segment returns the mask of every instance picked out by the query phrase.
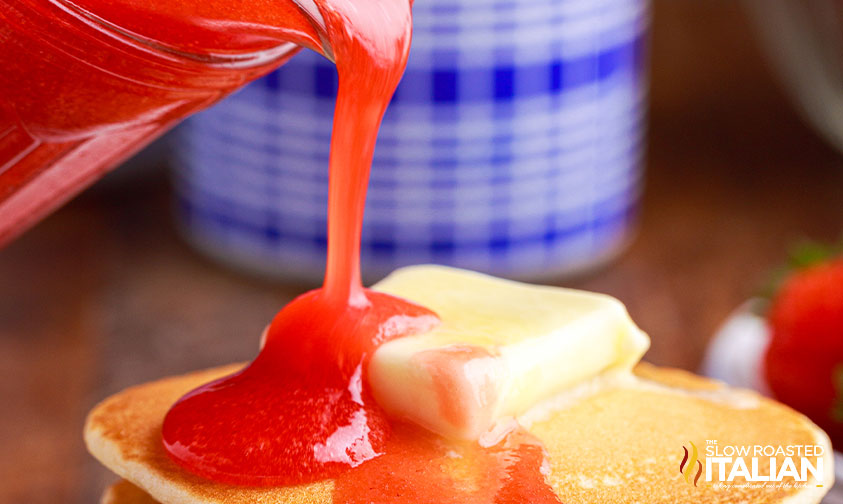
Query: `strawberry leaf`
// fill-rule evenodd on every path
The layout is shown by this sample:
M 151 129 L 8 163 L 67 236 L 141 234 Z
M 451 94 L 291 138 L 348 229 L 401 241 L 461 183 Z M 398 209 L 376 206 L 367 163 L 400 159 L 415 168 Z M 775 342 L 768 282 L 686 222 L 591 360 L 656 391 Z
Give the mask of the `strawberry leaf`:
M 807 239 L 803 239 L 793 245 L 788 252 L 788 260 L 785 264 L 774 269 L 759 292 L 759 296 L 767 300 L 772 300 L 786 279 L 794 273 L 799 271 L 839 257 L 843 257 L 843 235 L 837 243 L 830 245 Z

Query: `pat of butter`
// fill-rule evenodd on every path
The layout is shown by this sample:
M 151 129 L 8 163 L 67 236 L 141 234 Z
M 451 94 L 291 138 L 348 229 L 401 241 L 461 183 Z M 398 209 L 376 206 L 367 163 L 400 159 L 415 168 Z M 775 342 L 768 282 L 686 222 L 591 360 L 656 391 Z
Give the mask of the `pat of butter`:
M 600 373 L 610 370 L 630 370 L 649 347 L 649 339 L 632 321 L 622 303 L 609 296 L 562 288 L 524 284 L 467 271 L 437 266 L 414 266 L 400 269 L 375 285 L 373 289 L 401 297 L 432 309 L 441 317 L 442 324 L 428 333 L 400 338 L 384 344 L 375 352 L 369 366 L 369 381 L 375 398 L 389 414 L 415 423 L 449 438 L 475 440 L 539 402 Z

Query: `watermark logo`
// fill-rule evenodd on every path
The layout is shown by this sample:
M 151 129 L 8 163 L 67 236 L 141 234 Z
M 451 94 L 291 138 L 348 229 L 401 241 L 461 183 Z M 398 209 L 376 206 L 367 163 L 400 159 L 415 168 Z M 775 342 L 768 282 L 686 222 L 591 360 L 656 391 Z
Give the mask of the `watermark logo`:
M 686 482 L 690 484 L 692 475 L 696 469 L 696 473 L 693 477 L 693 485 L 696 487 L 702 473 L 702 464 L 699 459 L 699 454 L 697 446 L 693 442 L 689 442 L 691 448 L 690 452 L 683 444 L 684 455 L 680 465 L 680 472 L 683 476 Z
M 704 450 L 700 450 L 695 443 L 689 441 L 689 446 L 682 446 L 684 452 L 679 466 L 680 473 L 687 484 L 692 484 L 696 487 L 704 484 L 711 485 L 715 488 L 758 488 L 762 487 L 801 488 L 811 485 L 823 486 L 825 447 L 817 445 L 741 445 L 721 444 L 716 440 L 706 440 Z

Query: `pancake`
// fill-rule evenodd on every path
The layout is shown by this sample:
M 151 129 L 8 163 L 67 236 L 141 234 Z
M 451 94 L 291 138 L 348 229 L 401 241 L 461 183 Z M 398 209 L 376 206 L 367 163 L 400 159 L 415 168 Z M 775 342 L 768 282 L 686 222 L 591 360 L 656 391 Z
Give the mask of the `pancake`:
M 818 502 L 834 482 L 831 445 L 826 435 L 803 415 L 752 392 L 732 389 L 686 372 L 640 364 L 633 375 L 612 375 L 599 377 L 536 407 L 519 419 L 546 446 L 551 470 L 547 480 L 564 503 L 721 503 L 734 502 L 806 504 Z M 160 426 L 170 405 L 190 389 L 238 369 L 235 365 L 169 378 L 125 390 L 99 404 L 90 414 L 85 427 L 85 439 L 90 453 L 126 481 L 108 490 L 103 501 L 109 504 L 237 504 L 242 503 L 279 504 L 332 503 L 332 481 L 285 488 L 252 488 L 231 486 L 202 479 L 181 469 L 167 457 L 160 439 Z M 724 489 L 702 481 L 698 487 L 686 481 L 679 470 L 685 448 L 692 441 L 703 451 L 707 440 L 717 440 L 722 445 L 821 445 L 825 450 L 823 486 L 811 477 L 805 486 L 781 488 L 743 486 Z
M 104 493 L 100 502 L 102 504 L 159 504 L 151 496 L 136 486 L 126 480 L 122 480 L 108 488 Z

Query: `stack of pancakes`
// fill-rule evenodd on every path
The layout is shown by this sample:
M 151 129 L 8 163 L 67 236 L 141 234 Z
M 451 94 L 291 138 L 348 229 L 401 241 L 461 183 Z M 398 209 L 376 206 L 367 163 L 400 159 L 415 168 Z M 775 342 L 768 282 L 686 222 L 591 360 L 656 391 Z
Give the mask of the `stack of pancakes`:
M 832 450 L 827 436 L 804 416 L 786 407 L 751 392 L 733 389 L 682 371 L 639 364 L 632 376 L 602 377 L 586 382 L 518 420 L 545 445 L 551 469 L 546 479 L 563 503 L 818 503 L 833 483 Z M 182 395 L 198 386 L 236 370 L 239 366 L 229 366 L 166 379 L 128 389 L 104 401 L 91 412 L 85 430 L 85 440 L 91 453 L 124 480 L 105 491 L 103 504 L 255 504 L 332 503 L 331 480 L 296 487 L 258 488 L 231 486 L 206 480 L 186 472 L 169 459 L 161 444 L 161 426 L 168 408 Z M 740 477 L 727 489 L 700 479 L 696 486 L 679 471 L 687 448 L 693 441 L 702 453 L 707 440 L 716 440 L 722 445 L 818 445 L 824 448 L 823 478 L 788 487 L 741 485 Z M 398 496 L 394 502 L 405 502 Z

